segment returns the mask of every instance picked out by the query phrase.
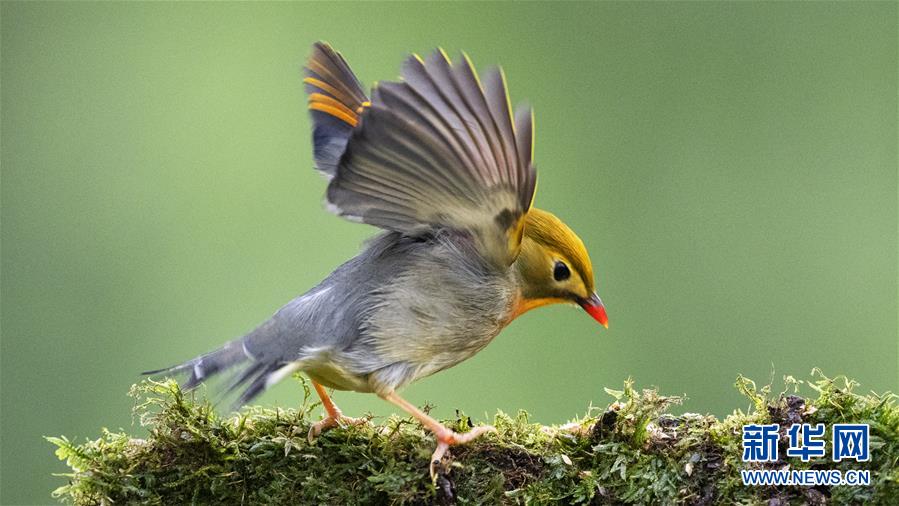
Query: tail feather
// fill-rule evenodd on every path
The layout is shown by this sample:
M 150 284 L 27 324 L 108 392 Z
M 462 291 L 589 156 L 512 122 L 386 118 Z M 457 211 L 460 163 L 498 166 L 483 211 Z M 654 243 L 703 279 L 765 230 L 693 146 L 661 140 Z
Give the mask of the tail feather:
M 369 103 L 361 84 L 341 55 L 325 42 L 318 42 L 313 45 L 313 49 L 305 67 L 305 88 L 308 95 L 310 112 L 313 122 L 313 143 L 316 168 L 328 176 L 333 177 L 352 131 L 357 124 L 364 109 Z
M 271 327 L 264 324 L 247 336 L 230 342 L 218 349 L 172 367 L 143 372 L 143 375 L 188 376 L 180 382 L 182 389 L 186 391 L 192 390 L 202 383 L 226 371 L 237 369 L 222 390 L 223 397 L 227 397 L 239 391 L 241 391 L 232 407 L 236 409 L 252 400 L 273 384 L 299 369 L 299 362 L 292 362 L 270 357 L 255 357 L 248 351 L 247 342 L 254 337 L 266 336 Z
M 223 371 L 231 368 L 249 359 L 242 347 L 242 339 L 232 341 L 217 350 L 202 355 L 181 364 L 166 368 L 143 372 L 142 375 L 153 375 L 164 374 L 172 376 L 179 376 L 188 372 L 188 378 L 181 383 L 183 390 L 190 390 L 195 388 L 204 381 Z
M 261 362 L 253 362 L 245 367 L 243 370 L 238 372 L 233 375 L 228 385 L 224 390 L 225 395 L 231 394 L 235 392 L 266 367 L 266 364 Z
M 237 385 L 248 384 L 234 403 L 235 408 L 246 404 L 259 395 L 270 385 L 268 378 L 281 368 L 281 364 L 273 363 L 267 364 L 258 364 L 262 367 L 256 367 L 250 368 L 241 375 L 241 380 Z

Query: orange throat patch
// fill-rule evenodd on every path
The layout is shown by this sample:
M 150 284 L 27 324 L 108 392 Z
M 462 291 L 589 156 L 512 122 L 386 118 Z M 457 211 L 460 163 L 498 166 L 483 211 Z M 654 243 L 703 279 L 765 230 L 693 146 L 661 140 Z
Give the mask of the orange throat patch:
M 568 299 L 554 297 L 531 299 L 527 299 L 519 297 L 513 307 L 511 315 L 510 322 L 525 313 L 533 309 L 547 305 L 561 303 L 566 303 L 570 302 Z

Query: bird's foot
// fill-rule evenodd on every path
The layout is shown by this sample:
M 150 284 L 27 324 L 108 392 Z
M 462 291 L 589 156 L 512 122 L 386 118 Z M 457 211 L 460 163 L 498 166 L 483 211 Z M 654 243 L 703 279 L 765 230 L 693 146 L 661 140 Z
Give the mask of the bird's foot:
M 336 416 L 328 415 L 323 419 L 315 423 L 311 426 L 307 435 L 307 439 L 310 444 L 322 433 L 339 426 L 341 427 L 356 426 L 361 425 L 367 422 L 368 418 L 356 418 L 345 416 L 339 413 Z
M 490 426 L 479 426 L 473 428 L 469 431 L 461 434 L 445 428 L 441 431 L 435 433 L 438 444 L 432 456 L 430 466 L 430 473 L 432 481 L 436 482 L 437 476 L 437 469 L 449 447 L 454 445 L 465 444 L 488 432 L 497 433 L 496 427 Z

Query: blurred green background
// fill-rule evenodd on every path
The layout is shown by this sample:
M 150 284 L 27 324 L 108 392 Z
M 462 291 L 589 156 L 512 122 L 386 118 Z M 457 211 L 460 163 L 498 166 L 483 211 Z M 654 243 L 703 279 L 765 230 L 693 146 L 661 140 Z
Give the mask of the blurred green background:
M 609 309 L 611 328 L 606 332 L 580 310 L 558 306 L 528 313 L 472 360 L 406 389 L 411 402 L 436 404 L 438 416 L 451 416 L 457 407 L 481 420 L 497 410 L 527 409 L 541 423 L 561 422 L 610 400 L 601 387 L 618 387 L 626 377 L 690 398 L 682 409 L 723 414 L 746 405 L 731 386 L 739 372 L 762 381 L 785 373 L 807 378 L 812 366 L 857 378 L 865 389 L 897 390 L 897 3 L 805 3 L 328 4 L 2 3 L 2 29 L 2 503 L 46 503 L 65 469 L 42 435 L 96 436 L 102 426 L 134 431 L 126 392 L 142 370 L 174 364 L 243 334 L 359 250 L 374 229 L 344 221 L 321 210 L 325 181 L 311 169 L 310 134 L 299 70 L 312 41 L 325 38 L 343 52 L 364 82 L 395 78 L 406 53 L 465 49 L 479 66 L 500 62 L 506 71 L 514 101 L 528 99 L 537 113 L 538 206 L 554 211 L 580 233 L 593 254 L 599 290 Z M 371 396 L 339 392 L 335 399 L 347 413 L 393 414 L 394 408 Z M 301 391 L 289 380 L 263 396 L 262 404 L 296 405 Z

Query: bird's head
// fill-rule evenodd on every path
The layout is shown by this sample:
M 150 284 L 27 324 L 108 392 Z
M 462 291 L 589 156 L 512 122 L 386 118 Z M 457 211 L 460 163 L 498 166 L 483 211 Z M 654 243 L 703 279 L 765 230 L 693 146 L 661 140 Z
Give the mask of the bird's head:
M 548 304 L 561 303 L 578 304 L 604 327 L 608 328 L 608 321 L 603 304 L 595 291 L 592 265 L 587 251 L 581 239 L 566 225 L 553 214 L 531 207 L 526 216 L 520 253 L 514 264 L 520 287 L 520 300 L 515 311 L 515 317 L 529 310 Z

